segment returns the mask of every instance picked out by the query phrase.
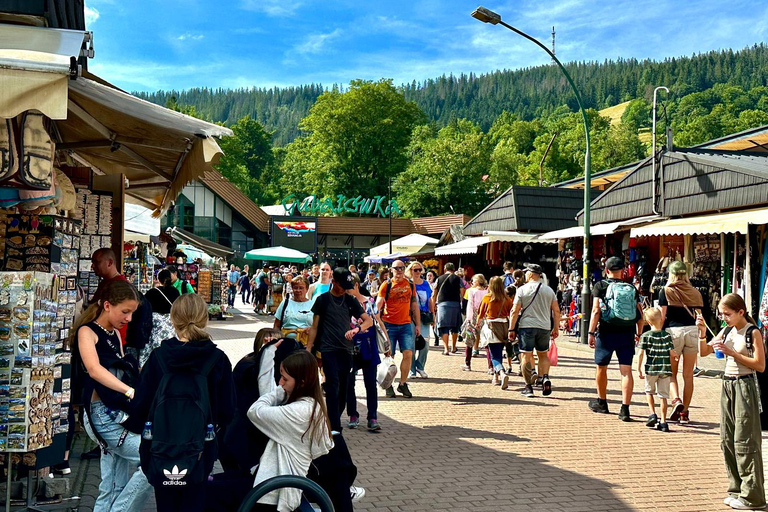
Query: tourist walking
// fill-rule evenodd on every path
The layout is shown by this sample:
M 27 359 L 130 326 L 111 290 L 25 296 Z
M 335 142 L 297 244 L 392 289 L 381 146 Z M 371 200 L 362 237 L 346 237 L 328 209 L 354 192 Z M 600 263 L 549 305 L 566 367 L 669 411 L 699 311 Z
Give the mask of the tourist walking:
M 482 297 L 475 324 L 483 344 L 488 349 L 493 367 L 494 374 L 492 383 L 500 386 L 505 391 L 508 386 L 509 376 L 505 371 L 502 361 L 504 344 L 507 340 L 509 328 L 509 318 L 514 301 L 506 296 L 503 284 L 503 278 L 495 276 L 491 278 L 487 294 Z
M 429 350 L 430 329 L 434 322 L 434 307 L 431 300 L 432 293 L 432 289 L 429 283 L 422 278 L 424 271 L 423 265 L 419 262 L 412 262 L 406 271 L 406 275 L 412 282 L 416 291 L 416 295 L 419 311 L 421 330 L 421 334 L 425 339 L 425 346 L 417 352 L 413 358 L 409 376 L 412 378 L 418 377 L 429 378 L 425 368 Z
M 312 311 L 312 306 L 315 302 L 308 299 L 306 295 L 309 286 L 307 280 L 302 276 L 298 276 L 293 278 L 291 282 L 292 292 L 292 296 L 286 296 L 276 310 L 274 324 L 274 329 L 280 329 L 283 336 L 293 338 L 306 346 L 308 341 L 309 330 L 312 325 L 314 315 Z
M 373 320 L 363 309 L 358 300 L 345 292 L 354 288 L 354 282 L 351 274 L 347 268 L 337 267 L 333 273 L 330 292 L 317 296 L 311 309 L 315 316 L 309 332 L 307 351 L 312 352 L 316 343 L 322 358 L 325 381 L 326 400 L 332 431 L 341 432 L 340 416 L 346 404 L 347 381 L 351 373 L 354 348 L 352 340 L 355 334 L 370 329 Z M 352 317 L 364 320 L 360 325 L 350 328 Z
M 478 313 L 483 299 L 488 293 L 487 286 L 487 282 L 483 274 L 475 274 L 472 279 L 472 287 L 467 292 L 467 307 L 465 325 L 474 326 L 478 323 Z M 463 370 L 470 371 L 471 367 L 471 360 L 474 355 L 479 355 L 480 341 L 479 336 L 474 336 L 472 340 L 466 339 L 464 340 L 466 344 L 465 351 L 465 363 L 462 367 Z M 487 350 L 488 369 L 492 372 L 492 367 L 490 351 Z
M 227 272 L 228 290 L 228 305 L 232 307 L 234 306 L 235 298 L 237 290 L 237 286 L 241 276 L 239 272 L 235 269 L 235 265 L 232 264 L 228 273 Z
M 251 294 L 251 279 L 248 273 L 247 269 L 242 271 L 239 281 L 239 289 L 241 296 L 241 301 L 245 304 L 250 304 Z
M 391 342 L 391 348 L 393 357 L 399 347 L 402 354 L 402 358 L 400 366 L 400 382 L 396 390 L 407 398 L 411 398 L 412 394 L 408 388 L 407 381 L 411 367 L 416 336 L 420 335 L 420 320 L 419 307 L 414 284 L 405 277 L 405 264 L 399 260 L 395 260 L 392 266 L 393 276 L 389 281 L 381 285 L 377 302 L 377 308 L 382 312 L 381 316 Z M 392 385 L 386 391 L 387 396 L 391 398 L 396 396 Z
M 433 300 L 430 300 L 433 311 L 433 315 L 432 332 L 434 339 L 434 346 L 437 347 L 440 345 L 440 337 L 437 331 L 437 310 Z M 426 279 L 430 287 L 431 291 L 431 297 L 434 297 L 436 284 L 438 278 L 437 273 L 433 270 L 429 270 L 426 274 Z M 429 343 L 429 338 L 427 338 L 427 342 Z
M 717 351 L 725 357 L 725 372 L 722 383 L 721 406 L 721 433 L 720 438 L 729 484 L 725 504 L 736 510 L 753 510 L 762 509 L 766 507 L 760 415 L 760 393 L 755 372 L 764 372 L 766 363 L 765 347 L 760 330 L 747 312 L 746 305 L 741 295 L 731 293 L 724 296 L 718 306 L 719 315 L 726 325 L 710 343 L 706 343 L 706 332 L 703 318 L 696 319 L 699 332 L 699 349 L 702 357 Z
M 376 373 L 380 359 L 377 341 L 376 326 L 374 325 L 365 331 L 358 332 L 353 339 L 356 348 L 351 375 L 348 380 L 347 401 L 347 413 L 349 417 L 348 428 L 354 429 L 359 427 L 359 414 L 357 408 L 357 402 L 355 394 L 355 384 L 356 376 L 359 370 L 363 370 L 363 378 L 366 394 L 367 416 L 367 427 L 369 431 L 374 432 L 382 429 L 378 423 L 377 412 L 378 403 Z M 381 321 L 374 297 L 363 295 L 368 291 L 361 287 L 360 279 L 356 274 L 352 274 L 354 288 L 348 293 L 357 299 L 368 315 L 381 325 Z
M 438 278 L 432 298 L 436 305 L 437 317 L 437 332 L 441 338 L 444 346 L 444 355 L 449 355 L 457 350 L 457 342 L 459 330 L 462 323 L 461 303 L 464 290 L 462 281 L 455 273 L 455 265 L 449 262 L 444 265 L 445 273 Z
M 319 279 L 310 285 L 307 296 L 310 300 L 330 290 L 331 287 L 332 271 L 330 264 L 324 261 L 319 268 Z
M 130 371 L 133 366 L 124 354 L 119 330 L 128 324 L 139 304 L 138 292 L 128 282 L 116 280 L 104 289 L 100 299 L 89 307 L 79 318 L 72 331 L 73 362 L 82 373 L 84 427 L 89 438 L 101 446 L 99 494 L 92 509 L 96 512 L 140 512 L 150 495 L 152 488 L 140 468 L 139 447 L 141 437 L 125 429 L 121 424 L 127 417 L 135 392 L 134 388 L 117 378 L 110 370 L 123 369 L 138 379 L 138 367 Z
M 375 270 L 369 269 L 366 276 L 366 280 L 363 284 L 363 286 L 373 298 L 378 296 L 378 290 L 380 283 L 376 274 Z
M 514 300 L 514 304 L 510 320 L 509 339 L 513 340 L 518 336 L 520 346 L 522 371 L 525 382 L 525 386 L 521 393 L 527 397 L 533 397 L 533 386 L 537 380 L 534 371 L 534 349 L 538 360 L 538 373 L 541 377 L 542 393 L 546 397 L 553 391 L 549 373 L 550 365 L 549 354 L 550 340 L 557 338 L 559 331 L 560 312 L 555 292 L 542 282 L 543 269 L 537 264 L 528 264 L 525 270 L 526 284 L 518 288 Z
M 270 285 L 269 268 L 265 265 L 258 274 L 256 278 L 257 285 L 256 286 L 256 302 L 254 310 L 257 314 L 267 314 L 268 310 L 267 306 L 268 302 L 268 295 L 270 292 Z
M 667 331 L 672 337 L 676 353 L 682 357 L 683 393 L 680 393 L 677 376 L 680 362 L 675 360 L 671 361 L 672 369 L 671 383 L 672 411 L 669 419 L 686 425 L 689 421 L 689 407 L 692 400 L 694 388 L 694 374 L 698 353 L 698 329 L 695 324 L 697 315 L 701 315 L 703 300 L 701 293 L 690 284 L 685 263 L 678 261 L 673 261 L 668 268 L 669 276 L 667 285 L 659 291 L 659 303 L 662 313 L 662 320 Z
M 180 296 L 179 291 L 173 287 L 171 280 L 171 274 L 168 269 L 163 269 L 158 273 L 157 278 L 161 286 L 148 290 L 145 296 L 151 307 L 152 311 L 152 330 L 149 342 L 141 350 L 139 354 L 139 362 L 140 368 L 144 366 L 153 350 L 159 348 L 163 341 L 174 336 L 175 332 L 169 317 L 172 305 Z
M 594 412 L 607 414 L 609 411 L 607 401 L 607 369 L 613 354 L 617 356 L 621 377 L 622 403 L 618 418 L 623 421 L 632 421 L 629 410 L 634 384 L 632 372 L 632 362 L 635 351 L 635 341 L 639 339 L 643 329 L 642 312 L 637 291 L 634 286 L 621 280 L 624 267 L 623 259 L 615 256 L 607 259 L 605 265 L 606 279 L 598 282 L 593 286 L 592 293 L 594 299 L 589 328 L 589 346 L 595 350 L 597 398 L 589 401 L 588 406 Z
M 674 349 L 673 340 L 669 333 L 663 330 L 663 322 L 661 309 L 655 307 L 644 309 L 644 319 L 653 329 L 642 333 L 638 347 L 640 351 L 638 358 L 638 368 L 639 378 L 645 381 L 645 390 L 650 411 L 646 426 L 665 432 L 669 432 L 667 419 L 670 379 L 672 372 L 671 361 L 676 360 L 678 357 Z M 661 422 L 655 410 L 654 393 L 661 401 Z

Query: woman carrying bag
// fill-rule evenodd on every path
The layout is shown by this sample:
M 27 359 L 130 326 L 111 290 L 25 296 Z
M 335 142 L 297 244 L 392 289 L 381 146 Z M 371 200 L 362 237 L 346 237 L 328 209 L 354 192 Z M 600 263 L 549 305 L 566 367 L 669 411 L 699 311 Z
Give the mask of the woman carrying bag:
M 492 381 L 494 385 L 501 385 L 502 389 L 507 390 L 509 378 L 504 369 L 502 355 L 509 327 L 509 316 L 514 302 L 505 294 L 502 277 L 495 276 L 491 278 L 488 293 L 482 299 L 477 316 L 476 328 L 480 333 L 480 344 L 488 347 L 493 367 L 494 376 Z
M 311 310 L 314 301 L 307 298 L 307 292 L 309 285 L 308 280 L 302 276 L 297 276 L 292 279 L 291 283 L 292 294 L 286 296 L 276 310 L 275 319 L 273 327 L 281 330 L 283 336 L 295 339 L 306 346 L 308 339 L 308 335 L 309 329 L 312 325 L 314 315 Z

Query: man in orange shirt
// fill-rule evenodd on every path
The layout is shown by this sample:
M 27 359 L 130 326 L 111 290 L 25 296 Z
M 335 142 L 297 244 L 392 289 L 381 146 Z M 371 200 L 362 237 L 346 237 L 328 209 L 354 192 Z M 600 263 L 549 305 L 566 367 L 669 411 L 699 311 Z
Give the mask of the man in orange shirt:
M 379 289 L 377 304 L 378 310 L 383 312 L 381 316 L 386 328 L 391 342 L 393 356 L 399 345 L 403 356 L 400 367 L 401 371 L 400 382 L 397 389 L 404 397 L 409 398 L 413 396 L 408 387 L 407 382 L 408 374 L 411 367 L 416 335 L 420 335 L 420 316 L 418 302 L 413 284 L 405 276 L 405 264 L 399 260 L 395 260 L 392 265 L 393 276 L 391 280 L 382 284 Z M 388 397 L 396 397 L 394 389 L 391 385 L 385 392 Z

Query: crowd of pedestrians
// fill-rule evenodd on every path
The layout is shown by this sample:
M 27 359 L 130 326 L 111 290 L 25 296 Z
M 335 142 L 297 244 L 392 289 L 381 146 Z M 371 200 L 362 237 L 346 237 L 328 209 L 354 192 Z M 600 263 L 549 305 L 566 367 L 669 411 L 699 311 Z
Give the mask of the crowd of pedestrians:
M 445 263 L 442 276 L 418 262 L 393 261 L 390 267 L 360 273 L 355 266 L 334 268 L 326 262 L 305 269 L 265 266 L 254 273 L 232 266 L 227 273 L 228 299 L 233 306 L 237 294 L 259 314 L 273 315 L 273 326 L 257 332 L 252 352 L 234 366 L 207 333 L 208 306 L 171 266 L 157 274 L 158 286 L 143 296 L 116 271 L 114 252 L 102 250 L 93 255 L 93 267 L 104 280 L 90 304 L 77 318 L 71 340 L 86 432 L 100 447 L 101 486 L 94 510 L 140 511 L 153 491 L 159 511 L 235 510 L 250 488 L 278 474 L 309 477 L 324 488 L 337 510 L 348 511 L 366 492 L 355 484 L 357 470 L 343 437 L 343 428 L 362 428 L 355 387 L 357 373 L 361 373 L 367 407 L 366 428 L 374 434 L 382 429 L 377 413 L 382 362 L 392 371 L 385 396 L 413 398 L 408 379 L 428 378 L 427 361 L 431 339 L 446 357 L 457 353 L 461 341 L 464 345 L 462 370 L 471 371 L 474 359 L 485 359 L 492 385 L 508 390 L 512 377 L 521 377 L 521 395 L 533 398 L 538 387 L 544 397 L 554 393 L 549 352 L 560 331 L 561 308 L 541 266 L 530 263 L 520 270 L 505 262 L 503 275 L 485 277 Z M 689 422 L 696 357 L 718 352 L 727 360 L 722 392 L 721 442 L 730 484 L 724 503 L 738 510 L 765 506 L 759 411 L 759 387 L 753 373 L 765 369 L 764 342 L 741 297 L 730 293 L 721 300 L 717 310 L 726 327 L 708 343 L 700 294 L 690 285 L 685 265 L 671 265 L 669 281 L 660 294 L 659 307 L 642 308 L 637 288 L 623 281 L 624 260 L 613 256 L 605 261 L 605 278 L 593 285 L 594 302 L 589 323 L 589 345 L 594 349 L 596 397 L 587 404 L 594 413 L 609 413 L 607 369 L 615 353 L 621 376 L 620 421 L 633 421 L 629 410 L 634 385 L 633 364 L 636 349 L 638 378 L 643 381 L 649 413 L 645 426 L 668 432 L 670 423 Z M 309 510 L 304 496 L 296 489 L 279 489 L 259 500 L 260 510 Z M 400 351 L 399 377 L 391 360 Z M 215 460 L 219 460 L 224 472 L 212 474 Z

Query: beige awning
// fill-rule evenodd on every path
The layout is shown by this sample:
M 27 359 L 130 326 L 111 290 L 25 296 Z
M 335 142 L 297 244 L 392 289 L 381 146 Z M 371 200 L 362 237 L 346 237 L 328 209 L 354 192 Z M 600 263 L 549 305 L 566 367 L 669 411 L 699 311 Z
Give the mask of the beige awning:
M 764 208 L 728 213 L 716 214 L 667 220 L 632 229 L 630 233 L 632 237 L 672 235 L 681 235 L 735 233 L 747 234 L 749 224 L 768 224 L 768 208 Z
M 590 236 L 600 236 L 612 234 L 621 228 L 625 228 L 634 225 L 647 223 L 663 219 L 657 216 L 646 216 L 622 221 L 608 223 L 598 224 L 590 226 Z M 576 238 L 583 238 L 584 234 L 584 226 L 576 226 L 570 228 L 549 232 L 541 235 L 539 238 L 549 240 Z
M 436 256 L 475 254 L 478 250 L 478 248 L 490 242 L 490 238 L 486 236 L 466 238 L 464 240 L 451 244 L 436 248 L 435 253 Z
M 154 210 L 156 216 L 162 215 L 187 184 L 195 180 L 217 163 L 222 152 L 214 137 L 233 135 L 230 129 L 200 120 L 140 99 L 111 86 L 96 77 L 92 79 L 82 77 L 69 82 L 68 119 L 56 123 L 63 142 L 57 145 L 57 149 L 69 151 L 75 159 L 103 174 L 124 174 L 129 182 L 126 192 L 128 200 Z
M 488 237 L 489 241 L 517 242 L 524 243 L 554 243 L 553 241 L 540 238 L 539 234 L 526 233 L 522 233 L 511 231 L 483 231 L 483 236 Z
M 72 58 L 77 59 L 80 55 L 83 44 L 89 36 L 83 31 L 68 30 L 0 24 L 0 118 L 9 118 L 14 117 L 27 110 L 37 110 L 54 120 L 67 118 L 67 102 L 68 80 Z

